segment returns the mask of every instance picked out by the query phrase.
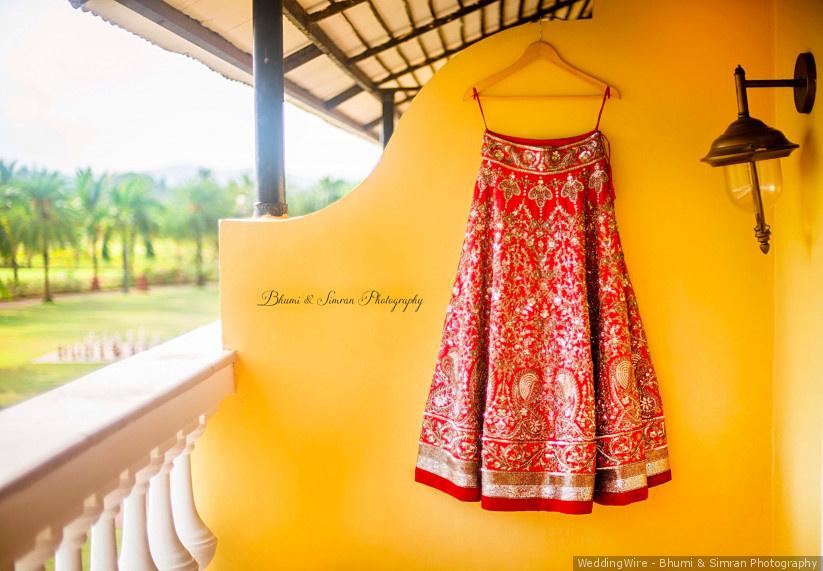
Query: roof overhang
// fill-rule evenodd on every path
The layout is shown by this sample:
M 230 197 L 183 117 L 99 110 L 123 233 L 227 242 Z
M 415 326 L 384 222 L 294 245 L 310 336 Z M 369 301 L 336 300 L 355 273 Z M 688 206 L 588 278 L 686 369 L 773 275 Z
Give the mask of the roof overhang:
M 539 19 L 583 19 L 591 17 L 591 0 L 491 0 L 476 0 L 472 5 L 460 0 L 441 0 L 436 7 L 433 0 L 341 0 L 309 4 L 302 0 L 283 0 L 284 83 L 287 100 L 341 128 L 371 140 L 379 140 L 383 94 L 388 89 L 393 95 L 396 113 L 401 115 L 416 93 L 450 57 L 472 44 L 501 30 Z M 253 81 L 252 0 L 69 0 L 74 6 L 90 12 L 167 50 L 189 56 L 228 78 L 251 85 Z

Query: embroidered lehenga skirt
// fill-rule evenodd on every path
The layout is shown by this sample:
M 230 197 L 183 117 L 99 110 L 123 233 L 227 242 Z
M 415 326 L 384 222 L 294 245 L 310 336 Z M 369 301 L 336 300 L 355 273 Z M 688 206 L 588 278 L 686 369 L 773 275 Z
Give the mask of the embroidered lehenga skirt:
M 430 390 L 426 404 L 414 479 L 465 501 L 480 501 L 483 508 L 494 510 L 548 510 L 569 513 L 591 513 L 593 503 L 620 505 L 647 498 L 648 488 L 671 479 L 662 402 L 634 292 L 625 265 L 614 212 L 614 190 L 605 138 L 599 130 L 566 139 L 530 140 L 500 135 L 487 130 L 483 137 L 482 156 Z

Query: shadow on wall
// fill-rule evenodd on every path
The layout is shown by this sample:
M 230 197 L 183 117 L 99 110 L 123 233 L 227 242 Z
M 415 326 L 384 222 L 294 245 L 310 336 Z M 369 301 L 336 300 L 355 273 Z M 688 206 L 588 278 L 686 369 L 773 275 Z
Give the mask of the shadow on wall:
M 807 255 L 811 255 L 812 250 L 816 240 L 815 230 L 820 228 L 821 218 L 821 189 L 812 184 L 803 184 L 792 190 L 800 193 L 800 203 L 802 235 Z M 809 127 L 804 134 L 797 155 L 799 180 L 812 181 L 819 170 L 819 161 L 821 153 L 815 133 L 815 130 Z

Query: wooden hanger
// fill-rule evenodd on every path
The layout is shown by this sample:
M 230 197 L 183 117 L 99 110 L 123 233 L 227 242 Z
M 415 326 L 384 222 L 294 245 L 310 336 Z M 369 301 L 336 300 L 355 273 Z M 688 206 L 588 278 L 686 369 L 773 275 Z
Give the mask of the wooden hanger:
M 601 97 L 607 86 L 610 88 L 610 97 L 621 98 L 618 89 L 572 65 L 564 60 L 552 45 L 542 39 L 542 25 L 541 27 L 541 38 L 529 45 L 521 56 L 512 64 L 477 83 L 474 87 L 480 93 L 532 63 L 540 59 L 547 60 L 563 70 L 568 72 L 596 88 L 600 92 L 593 94 L 567 95 L 558 94 L 536 95 L 484 95 L 485 99 L 535 99 L 565 97 Z M 473 89 L 469 88 L 463 96 L 463 100 L 473 99 Z

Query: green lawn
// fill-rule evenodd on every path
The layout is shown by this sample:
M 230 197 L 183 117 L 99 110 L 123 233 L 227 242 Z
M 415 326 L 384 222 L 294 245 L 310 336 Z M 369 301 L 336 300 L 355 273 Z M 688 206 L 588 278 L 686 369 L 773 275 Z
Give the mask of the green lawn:
M 55 303 L 25 302 L 0 303 L 0 407 L 8 406 L 83 375 L 103 365 L 53 364 L 33 364 L 32 360 L 56 350 L 57 346 L 80 342 L 90 332 L 100 335 L 126 334 L 128 330 L 145 329 L 150 339 L 156 333 L 164 340 L 218 319 L 218 291 L 216 286 L 211 285 L 204 288 L 189 286 L 172 286 L 156 287 L 147 292 L 133 291 L 127 295 L 117 292 L 77 295 L 62 299 L 58 296 Z

